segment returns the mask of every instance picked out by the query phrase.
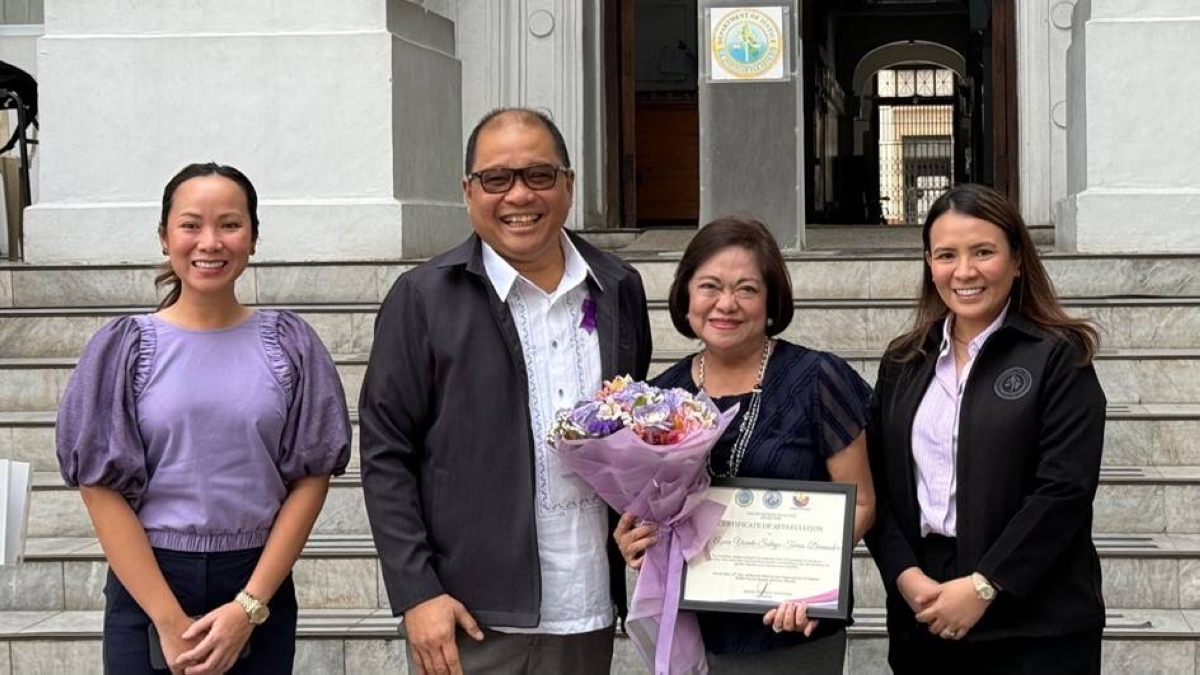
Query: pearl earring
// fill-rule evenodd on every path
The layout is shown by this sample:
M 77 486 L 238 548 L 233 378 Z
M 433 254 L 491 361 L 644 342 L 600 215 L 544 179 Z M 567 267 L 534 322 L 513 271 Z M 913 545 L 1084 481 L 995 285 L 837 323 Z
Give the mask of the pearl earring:
M 774 325 L 774 319 L 770 317 L 769 316 L 766 320 L 766 324 L 769 328 L 770 327 Z

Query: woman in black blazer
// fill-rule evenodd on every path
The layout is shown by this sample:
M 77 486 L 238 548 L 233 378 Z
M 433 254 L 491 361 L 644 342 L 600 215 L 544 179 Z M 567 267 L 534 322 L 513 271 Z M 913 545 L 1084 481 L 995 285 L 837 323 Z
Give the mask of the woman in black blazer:
M 1098 347 L 1097 332 L 1088 322 L 1070 318 L 1061 308 L 1020 215 L 997 191 L 978 185 L 961 185 L 944 194 L 932 207 L 922 229 L 926 260 L 914 326 L 890 345 L 882 360 L 868 419 L 869 446 L 878 502 L 877 527 L 866 537 L 887 591 L 889 662 L 896 673 L 956 672 L 987 673 L 1099 673 L 1104 610 L 1099 562 L 1090 534 L 1102 451 L 1106 401 L 1091 363 Z

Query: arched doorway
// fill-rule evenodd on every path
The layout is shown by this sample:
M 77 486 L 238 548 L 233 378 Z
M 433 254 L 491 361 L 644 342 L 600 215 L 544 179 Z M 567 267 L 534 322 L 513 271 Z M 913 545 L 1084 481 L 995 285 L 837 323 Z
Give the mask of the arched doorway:
M 970 177 L 976 152 L 971 120 L 972 110 L 970 81 L 963 55 L 948 46 L 925 41 L 905 41 L 879 46 L 862 57 L 854 69 L 852 88 L 860 113 L 854 121 L 855 154 L 866 156 L 879 167 L 877 174 L 864 173 L 860 176 L 865 194 L 878 196 L 878 208 L 867 202 L 866 223 L 913 224 L 922 222 L 932 202 L 947 188 Z
M 802 3 L 807 115 L 811 137 L 806 147 L 807 222 L 838 224 L 919 223 L 932 200 L 951 184 L 968 181 L 989 183 L 1016 198 L 1015 44 L 1011 3 L 994 0 L 816 0 Z

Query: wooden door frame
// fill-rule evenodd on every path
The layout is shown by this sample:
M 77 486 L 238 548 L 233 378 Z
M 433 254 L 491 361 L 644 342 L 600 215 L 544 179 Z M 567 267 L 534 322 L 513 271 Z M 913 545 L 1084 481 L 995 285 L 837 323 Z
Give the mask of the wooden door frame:
M 993 86 L 991 101 L 992 181 L 995 188 L 1006 195 L 1014 203 L 1019 203 L 1020 197 L 1018 107 L 1016 47 L 1016 9 L 1011 0 L 990 0 L 991 45 L 991 79 Z
M 636 72 L 634 28 L 634 0 L 604 0 L 604 74 L 605 98 L 606 152 L 609 159 L 605 164 L 607 219 L 608 228 L 636 227 L 637 222 L 636 163 Z

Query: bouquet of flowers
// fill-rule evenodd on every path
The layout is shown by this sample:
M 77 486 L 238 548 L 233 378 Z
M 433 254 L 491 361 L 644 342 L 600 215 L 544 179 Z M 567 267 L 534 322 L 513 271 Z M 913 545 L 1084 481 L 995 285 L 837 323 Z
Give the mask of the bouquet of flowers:
M 694 396 L 681 389 L 660 389 L 624 376 L 605 383 L 595 396 L 557 414 L 548 440 L 563 462 L 612 507 L 658 525 L 658 542 L 646 552 L 633 594 L 626 629 L 642 657 L 657 675 L 673 673 L 707 673 L 705 653 L 694 614 L 678 611 L 683 567 L 686 562 L 703 551 L 723 512 L 723 506 L 703 498 L 710 481 L 706 470 L 708 453 L 738 411 L 736 407 L 722 414 L 706 396 Z

